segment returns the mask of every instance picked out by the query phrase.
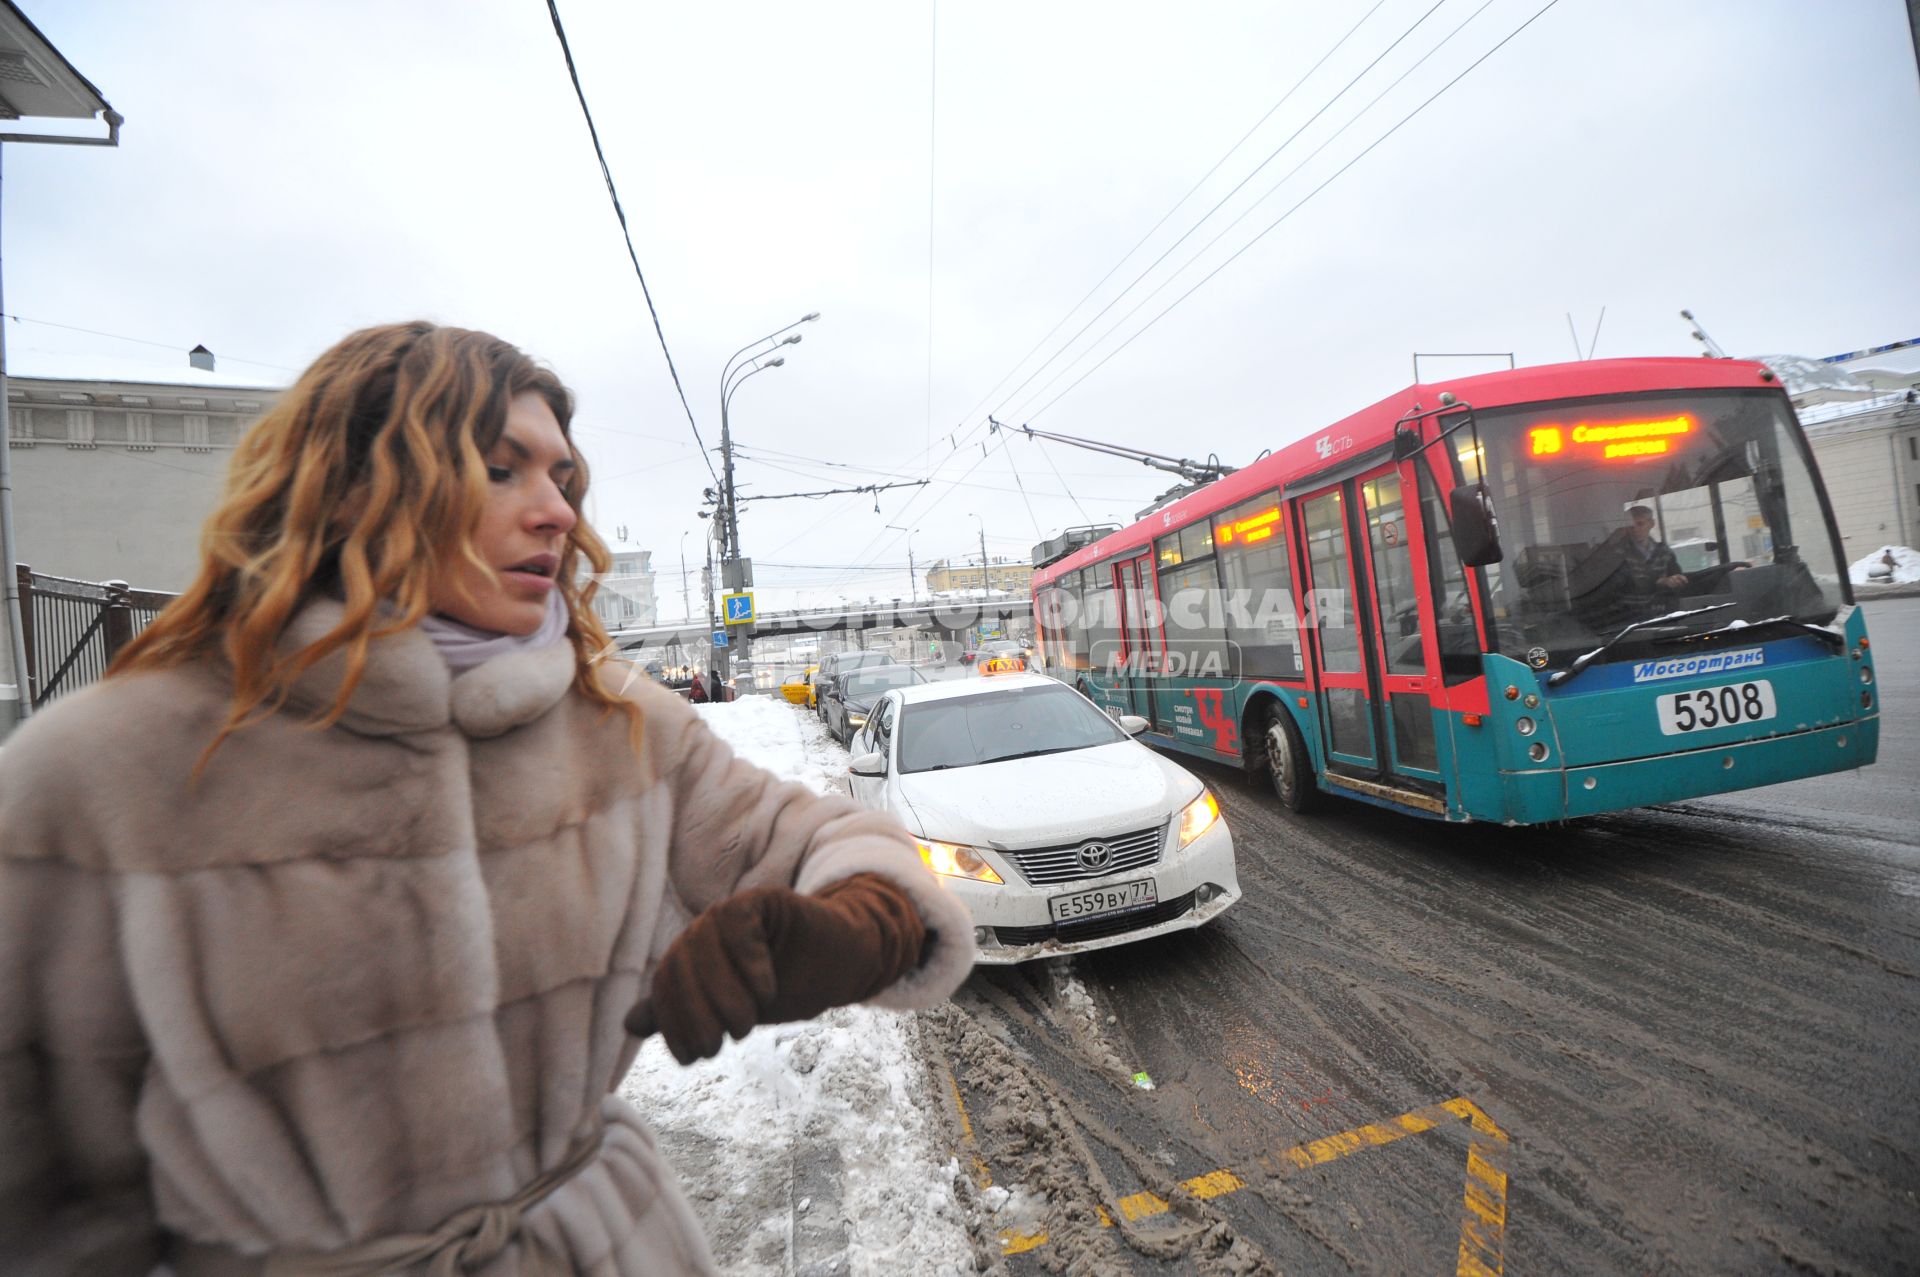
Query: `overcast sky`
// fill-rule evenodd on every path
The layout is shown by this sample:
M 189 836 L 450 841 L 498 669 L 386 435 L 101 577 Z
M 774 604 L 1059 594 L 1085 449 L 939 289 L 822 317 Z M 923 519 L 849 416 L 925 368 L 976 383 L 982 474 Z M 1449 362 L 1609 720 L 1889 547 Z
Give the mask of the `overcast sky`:
M 1342 175 L 1334 173 L 1541 9 L 1540 0 L 1381 0 L 1299 3 L 652 4 L 562 0 L 561 12 L 675 364 L 707 444 L 718 443 L 720 365 L 739 346 L 817 309 L 788 362 L 740 389 L 732 412 L 746 497 L 924 477 L 930 485 L 871 496 L 747 503 L 741 529 L 767 606 L 840 593 L 906 595 L 908 539 L 917 562 L 988 552 L 1023 557 L 1041 531 L 1131 515 L 1172 480 L 1140 466 L 989 433 L 985 415 L 1154 450 L 1245 462 L 1405 386 L 1415 351 L 1511 351 L 1523 365 L 1572 359 L 1567 313 L 1600 356 L 1697 354 L 1677 311 L 1686 305 L 1731 352 L 1825 355 L 1920 335 L 1920 81 L 1902 0 L 1561 0 Z M 17 0 L 29 17 L 127 118 L 121 149 L 5 148 L 5 311 L 162 344 L 104 340 L 33 322 L 7 326 L 11 370 L 167 379 L 202 342 L 234 373 L 277 385 L 354 327 L 415 317 L 493 330 L 552 364 L 579 394 L 578 437 L 595 472 L 591 512 L 604 536 L 656 551 L 663 619 L 680 612 L 679 558 L 702 559 L 701 488 L 711 483 L 647 316 L 543 0 Z M 1227 202 L 1061 355 L 1064 343 L 1225 196 Z M 1162 226 L 1077 312 L 1072 309 L 1172 209 Z M 1429 378 L 1489 364 L 1421 362 Z M 1171 308 L 1203 275 L 1243 248 L 1212 280 Z

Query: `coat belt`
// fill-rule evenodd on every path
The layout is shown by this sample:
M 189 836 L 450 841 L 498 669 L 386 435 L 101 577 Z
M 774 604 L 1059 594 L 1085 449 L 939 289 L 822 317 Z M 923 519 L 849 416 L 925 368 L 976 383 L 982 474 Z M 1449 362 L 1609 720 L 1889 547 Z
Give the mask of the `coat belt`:
M 375 1238 L 338 1250 L 322 1252 L 279 1252 L 265 1258 L 263 1277 L 379 1277 L 425 1264 L 428 1277 L 458 1277 L 490 1263 L 517 1239 L 523 1242 L 521 1277 L 575 1277 L 570 1259 L 539 1238 L 520 1238 L 524 1214 L 592 1162 L 599 1151 L 605 1131 L 605 1119 L 597 1119 L 592 1130 L 571 1148 L 566 1158 L 505 1200 L 468 1207 L 456 1212 L 429 1233 L 394 1234 Z

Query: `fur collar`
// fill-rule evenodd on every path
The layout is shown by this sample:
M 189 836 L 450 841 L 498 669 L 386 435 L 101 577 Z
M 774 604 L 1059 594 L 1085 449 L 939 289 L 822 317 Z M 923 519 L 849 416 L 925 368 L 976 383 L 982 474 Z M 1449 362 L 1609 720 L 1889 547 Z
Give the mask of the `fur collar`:
M 576 661 L 571 643 L 563 640 L 537 650 L 507 653 L 454 678 L 429 638 L 416 627 L 371 641 L 365 671 L 339 722 L 361 735 L 381 736 L 431 730 L 453 723 L 472 738 L 491 738 L 538 718 L 562 699 L 573 681 Z M 295 711 L 320 712 L 332 703 L 345 674 L 345 653 L 336 650 L 295 681 L 288 703 Z M 280 643 L 284 656 L 318 640 L 340 623 L 345 607 L 337 600 L 321 598 L 309 604 L 293 619 Z

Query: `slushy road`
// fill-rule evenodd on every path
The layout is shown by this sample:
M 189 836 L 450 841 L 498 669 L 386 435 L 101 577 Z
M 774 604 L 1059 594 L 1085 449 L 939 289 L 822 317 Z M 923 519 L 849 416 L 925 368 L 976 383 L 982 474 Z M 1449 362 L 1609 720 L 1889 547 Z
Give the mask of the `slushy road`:
M 1920 1268 L 1920 711 L 1920 598 L 1867 603 L 1883 710 L 1879 763 L 1864 771 L 1534 829 L 1439 825 L 1336 800 L 1308 817 L 1284 812 L 1263 786 L 1228 768 L 1199 765 L 1235 832 L 1244 902 L 1202 931 L 1080 957 L 976 973 L 942 1037 L 971 1121 L 975 1179 L 1045 1193 L 1073 1210 L 1002 1211 L 1021 1247 L 1009 1271 L 1166 1272 L 1911 1272 Z

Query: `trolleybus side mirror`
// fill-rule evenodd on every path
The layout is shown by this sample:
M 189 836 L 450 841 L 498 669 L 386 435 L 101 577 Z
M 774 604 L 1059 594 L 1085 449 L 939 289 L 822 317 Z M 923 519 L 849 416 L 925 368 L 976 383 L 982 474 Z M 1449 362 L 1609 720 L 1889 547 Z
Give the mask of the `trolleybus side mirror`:
M 1456 486 L 1450 494 L 1449 510 L 1453 539 L 1457 553 L 1462 563 L 1469 566 L 1482 566 L 1500 562 L 1503 557 L 1495 514 L 1484 486 L 1476 483 Z

